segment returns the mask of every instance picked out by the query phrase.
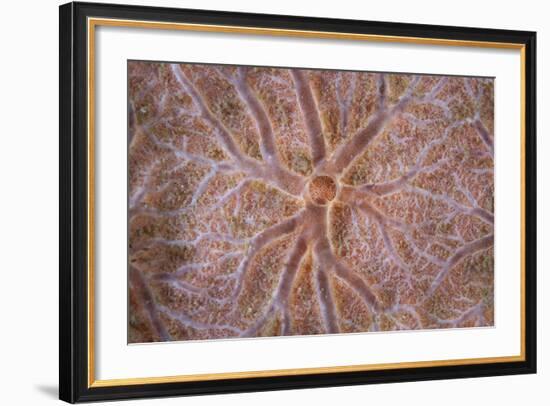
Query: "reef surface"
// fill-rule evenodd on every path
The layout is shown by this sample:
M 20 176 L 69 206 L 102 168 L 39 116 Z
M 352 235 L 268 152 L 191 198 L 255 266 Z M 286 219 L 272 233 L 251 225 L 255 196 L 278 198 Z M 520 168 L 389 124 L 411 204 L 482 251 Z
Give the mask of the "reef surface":
M 493 80 L 486 78 L 167 63 L 132 61 L 128 63 L 129 111 L 129 343 L 161 341 L 487 326 L 494 325 L 493 248 Z

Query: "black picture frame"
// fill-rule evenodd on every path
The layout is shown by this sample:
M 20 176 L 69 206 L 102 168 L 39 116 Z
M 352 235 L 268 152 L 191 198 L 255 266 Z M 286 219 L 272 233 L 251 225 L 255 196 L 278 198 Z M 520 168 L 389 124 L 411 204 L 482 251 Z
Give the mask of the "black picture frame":
M 68 402 L 76 402 L 168 396 L 244 392 L 412 381 L 536 373 L 536 32 L 333 19 L 240 13 L 76 2 L 60 6 L 60 30 L 59 39 L 60 61 L 60 103 L 59 107 L 60 143 L 59 179 L 60 183 L 60 260 L 59 279 L 60 352 L 59 398 Z M 523 48 L 524 56 L 524 219 L 524 328 L 524 359 L 511 362 L 479 363 L 363 371 L 243 378 L 104 386 L 90 386 L 88 342 L 89 338 L 88 319 L 89 289 L 87 275 L 88 259 L 88 177 L 87 128 L 88 124 L 87 89 L 87 21 L 89 17 L 249 27 L 401 37 L 516 44 Z

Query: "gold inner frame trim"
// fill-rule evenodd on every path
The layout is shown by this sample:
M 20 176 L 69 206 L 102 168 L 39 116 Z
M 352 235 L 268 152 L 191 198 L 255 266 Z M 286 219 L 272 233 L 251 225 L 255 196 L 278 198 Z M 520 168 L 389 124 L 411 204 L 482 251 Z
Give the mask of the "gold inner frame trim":
M 88 294 L 88 388 L 149 384 L 153 384 L 267 377 L 273 377 L 350 372 L 388 370 L 400 368 L 417 368 L 515 362 L 525 361 L 526 357 L 525 338 L 525 163 L 525 111 L 526 107 L 525 86 L 525 45 L 516 43 L 476 41 L 381 35 L 284 29 L 219 25 L 159 22 L 100 18 L 87 18 L 87 37 L 88 125 L 88 262 L 87 278 Z M 520 50 L 520 76 L 521 90 L 520 112 L 521 162 L 521 223 L 520 314 L 520 354 L 511 356 L 422 361 L 304 368 L 198 374 L 153 377 L 95 380 L 95 321 L 94 310 L 95 306 L 94 249 L 95 233 L 94 229 L 95 163 L 95 30 L 97 26 L 140 28 L 202 32 L 232 33 L 237 34 L 326 39 L 336 39 L 437 46 L 452 46 Z

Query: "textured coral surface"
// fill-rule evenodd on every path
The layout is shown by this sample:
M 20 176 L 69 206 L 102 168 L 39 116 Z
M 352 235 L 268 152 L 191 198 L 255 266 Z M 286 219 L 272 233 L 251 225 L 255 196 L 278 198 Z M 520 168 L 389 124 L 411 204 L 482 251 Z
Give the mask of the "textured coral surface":
M 184 340 L 486 326 L 493 325 L 493 79 L 483 78 L 140 62 L 128 63 L 129 116 L 129 342 Z

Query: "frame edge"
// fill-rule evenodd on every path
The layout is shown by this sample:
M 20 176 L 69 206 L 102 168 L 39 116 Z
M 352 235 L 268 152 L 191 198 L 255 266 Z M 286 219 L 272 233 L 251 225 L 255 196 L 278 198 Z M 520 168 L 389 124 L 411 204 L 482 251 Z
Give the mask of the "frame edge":
M 71 225 L 72 215 L 71 197 L 72 193 L 71 171 L 72 161 L 71 149 L 73 136 L 72 127 L 73 78 L 73 62 L 73 3 L 67 3 L 59 7 L 59 183 L 59 216 L 60 220 L 59 231 L 59 370 L 59 399 L 72 403 L 76 400 L 76 395 L 74 377 L 74 366 L 73 334 L 74 326 L 72 322 L 73 295 L 72 280 L 72 229 Z
M 525 321 L 525 363 L 528 373 L 537 373 L 537 249 L 537 164 L 536 141 L 536 100 L 537 96 L 536 77 L 537 32 L 526 32 L 525 45 L 525 107 L 525 121 L 524 125 L 525 137 L 524 165 L 525 183 L 525 220 L 525 287 Z

